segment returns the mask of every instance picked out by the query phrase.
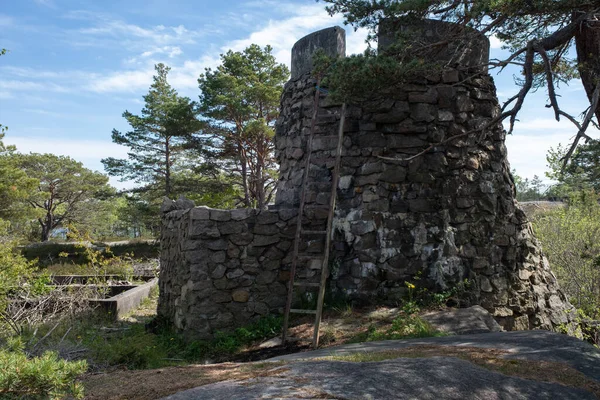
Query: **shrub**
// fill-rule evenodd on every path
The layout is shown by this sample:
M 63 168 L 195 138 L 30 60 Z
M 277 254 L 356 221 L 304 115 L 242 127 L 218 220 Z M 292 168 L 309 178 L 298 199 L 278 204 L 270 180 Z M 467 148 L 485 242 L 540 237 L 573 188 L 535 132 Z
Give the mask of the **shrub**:
M 87 370 L 87 365 L 85 361 L 67 361 L 59 359 L 55 352 L 47 352 L 39 357 L 29 358 L 23 353 L 21 344 L 16 341 L 12 341 L 11 345 L 0 349 L 0 397 L 4 399 L 60 399 L 70 396 L 79 399 L 83 398 L 83 386 L 75 380 Z
M 574 306 L 581 310 L 588 316 L 596 319 L 600 319 L 600 206 L 597 201 L 597 196 L 589 192 L 583 192 L 573 198 L 566 207 L 558 208 L 536 216 L 534 220 L 534 229 L 543 246 L 544 251 L 561 286 Z
M 34 268 L 34 263 L 28 261 L 16 252 L 14 243 L 0 238 L 0 312 L 5 309 L 10 294 L 14 295 L 24 288 L 24 283 L 33 276 Z M 35 282 L 36 286 L 40 282 Z

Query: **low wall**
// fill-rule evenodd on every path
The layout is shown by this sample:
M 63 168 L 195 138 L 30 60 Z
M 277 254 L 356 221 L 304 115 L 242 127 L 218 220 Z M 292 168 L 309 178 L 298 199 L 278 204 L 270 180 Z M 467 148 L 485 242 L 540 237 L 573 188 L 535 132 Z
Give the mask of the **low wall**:
M 163 229 L 161 245 L 160 298 L 158 308 L 159 316 L 168 321 L 188 336 L 197 339 L 210 338 L 217 330 L 226 330 L 245 325 L 265 315 L 282 311 L 287 293 L 286 283 L 289 279 L 290 254 L 297 216 L 296 210 L 262 211 L 251 209 L 219 210 L 200 207 L 188 209 L 176 209 L 175 202 L 167 202 L 163 210 Z

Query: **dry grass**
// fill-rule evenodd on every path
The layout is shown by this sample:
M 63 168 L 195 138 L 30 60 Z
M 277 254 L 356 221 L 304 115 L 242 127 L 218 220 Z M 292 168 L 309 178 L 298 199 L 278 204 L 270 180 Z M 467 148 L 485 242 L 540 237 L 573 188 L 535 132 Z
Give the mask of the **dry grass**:
M 353 362 L 376 362 L 390 359 L 403 358 L 423 358 L 439 356 L 454 357 L 468 361 L 474 364 L 505 375 L 518 377 L 530 380 L 562 384 L 566 386 L 580 388 L 591 392 L 600 399 L 600 383 L 589 378 L 584 374 L 565 363 L 548 361 L 538 361 L 518 359 L 510 359 L 505 357 L 509 352 L 504 350 L 485 348 L 430 345 L 420 345 L 394 350 L 378 352 L 361 352 L 348 355 L 323 357 L 323 359 Z
M 282 362 L 243 363 L 227 363 L 211 365 L 195 365 L 180 367 L 171 367 L 154 370 L 122 370 L 99 374 L 91 374 L 84 377 L 83 382 L 86 389 L 86 399 L 95 400 L 143 400 L 161 398 L 191 388 L 227 380 L 243 380 L 261 377 L 280 375 L 288 370 L 281 367 L 286 364 Z

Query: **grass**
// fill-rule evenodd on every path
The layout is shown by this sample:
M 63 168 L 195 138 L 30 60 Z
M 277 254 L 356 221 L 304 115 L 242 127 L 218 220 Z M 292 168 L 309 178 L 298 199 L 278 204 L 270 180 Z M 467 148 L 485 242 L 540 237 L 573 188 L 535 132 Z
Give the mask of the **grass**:
M 145 325 L 155 316 L 158 290 L 154 289 L 149 298 L 143 301 L 137 309 L 119 321 L 114 321 L 95 315 L 63 320 L 58 325 L 50 323 L 25 331 L 22 336 L 23 341 L 39 350 L 56 350 L 65 357 L 69 357 L 73 354 L 80 354 L 87 359 L 91 369 L 101 370 L 113 367 L 125 367 L 129 369 L 152 369 L 215 360 L 225 360 L 254 342 L 277 335 L 281 328 L 281 317 L 267 316 L 252 324 L 229 333 L 217 332 L 214 339 L 209 341 L 187 341 L 178 333 L 166 327 L 159 327 L 156 333 L 148 332 Z M 42 343 L 39 338 L 44 338 Z
M 370 324 L 366 331 L 360 332 L 348 341 L 352 343 L 385 340 L 392 340 L 416 338 L 435 337 L 445 336 L 445 333 L 439 331 L 434 328 L 428 323 L 420 318 L 417 314 L 410 314 L 402 313 L 393 320 L 390 326 L 380 327 L 374 324 Z

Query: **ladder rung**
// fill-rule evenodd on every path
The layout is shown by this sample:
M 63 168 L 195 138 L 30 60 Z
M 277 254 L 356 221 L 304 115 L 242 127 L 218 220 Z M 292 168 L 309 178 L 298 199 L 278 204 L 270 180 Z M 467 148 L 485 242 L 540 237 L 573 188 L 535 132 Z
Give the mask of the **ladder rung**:
M 290 309 L 291 314 L 292 313 L 305 314 L 316 314 L 316 310 L 297 309 L 296 309 Z
M 302 230 L 301 233 L 304 234 L 310 235 L 319 234 L 327 234 L 327 231 L 313 230 Z
M 305 287 L 320 287 L 320 283 L 316 283 L 300 282 L 294 282 L 294 286 Z

